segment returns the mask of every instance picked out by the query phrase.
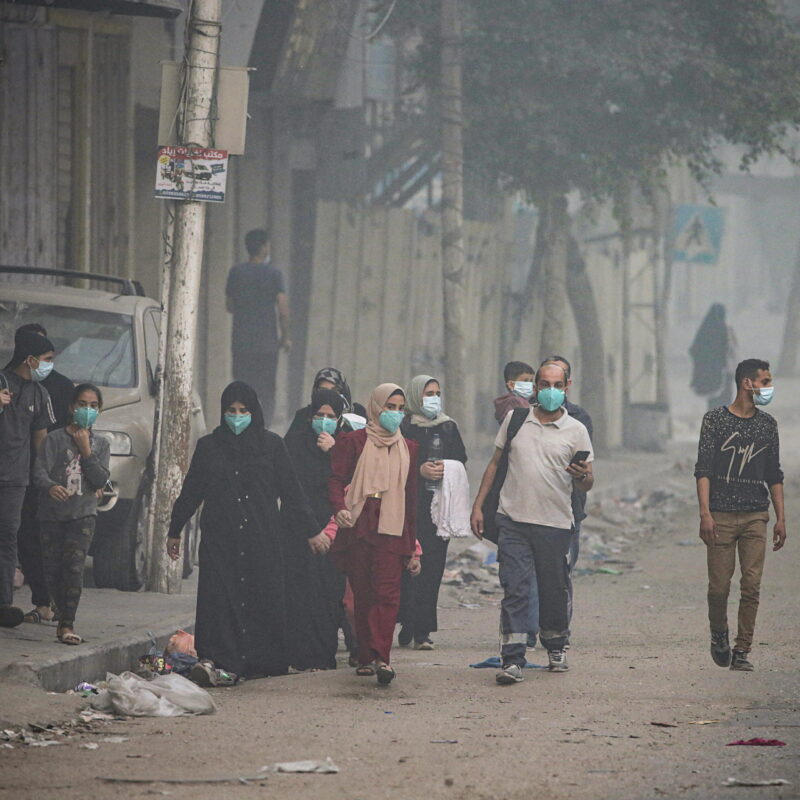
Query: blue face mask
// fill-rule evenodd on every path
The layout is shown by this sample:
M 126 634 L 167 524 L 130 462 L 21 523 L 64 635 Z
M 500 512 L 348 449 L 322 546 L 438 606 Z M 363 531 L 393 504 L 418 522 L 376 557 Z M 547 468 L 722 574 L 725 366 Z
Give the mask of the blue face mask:
M 90 428 L 96 420 L 99 414 L 99 410 L 91 407 L 79 407 L 74 410 L 72 415 L 74 423 L 80 428 Z
M 553 412 L 559 409 L 565 401 L 566 395 L 565 391 L 557 388 L 550 387 L 538 390 L 537 399 L 540 406 L 546 411 Z
M 44 381 L 50 374 L 54 367 L 54 363 L 40 360 L 37 368 L 31 370 L 33 380 L 38 381 Z
M 515 381 L 512 392 L 525 399 L 529 399 L 533 394 L 534 385 L 532 381 Z
M 251 414 L 233 414 L 225 412 L 224 416 L 225 420 L 230 429 L 234 434 L 238 435 L 248 428 L 252 420 Z
M 427 396 L 422 398 L 422 411 L 424 416 L 432 420 L 439 416 L 442 410 L 442 400 L 440 396 Z
M 404 419 L 404 412 L 400 411 L 383 410 L 379 417 L 379 423 L 385 430 L 391 434 L 395 433 Z
M 774 387 L 762 387 L 760 390 L 754 391 L 753 398 L 755 405 L 764 406 L 768 405 L 773 398 L 774 391 Z
M 336 419 L 314 417 L 312 420 L 312 430 L 318 435 L 323 433 L 327 433 L 331 435 L 335 434 L 338 422 Z

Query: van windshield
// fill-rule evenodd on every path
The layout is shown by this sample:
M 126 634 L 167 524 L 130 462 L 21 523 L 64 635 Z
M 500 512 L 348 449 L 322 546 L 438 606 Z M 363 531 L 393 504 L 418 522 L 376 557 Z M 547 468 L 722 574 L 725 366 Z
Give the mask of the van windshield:
M 55 361 L 56 369 L 75 383 L 88 382 L 107 387 L 126 388 L 136 386 L 136 372 L 133 339 L 133 321 L 130 315 L 89 309 L 6 300 L 0 297 L 0 366 L 7 364 L 13 352 L 15 330 L 21 325 L 34 322 L 41 324 L 46 330 L 56 349 Z

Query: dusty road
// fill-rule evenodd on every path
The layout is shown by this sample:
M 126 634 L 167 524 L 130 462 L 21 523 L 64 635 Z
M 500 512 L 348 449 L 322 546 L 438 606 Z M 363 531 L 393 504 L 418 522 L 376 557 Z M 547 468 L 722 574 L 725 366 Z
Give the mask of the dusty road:
M 355 676 L 350 669 L 249 682 L 234 689 L 214 691 L 220 710 L 211 717 L 98 723 L 91 732 L 64 737 L 60 747 L 0 749 L 1 798 L 95 798 L 169 796 L 346 800 L 408 799 L 511 800 L 518 798 L 745 798 L 800 797 L 800 683 L 798 545 L 800 534 L 800 482 L 788 480 L 790 539 L 783 553 L 768 555 L 752 673 L 735 673 L 715 667 L 708 657 L 704 591 L 704 549 L 697 543 L 691 479 L 676 469 L 666 485 L 677 495 L 644 513 L 634 504 L 607 508 L 588 528 L 606 539 L 606 553 L 634 565 L 616 565 L 621 574 L 586 574 L 577 579 L 571 670 L 567 675 L 527 669 L 524 684 L 496 687 L 493 672 L 467 666 L 496 652 L 497 596 L 451 586 L 445 592 L 436 652 L 396 651 L 397 681 L 387 689 Z M 271 762 L 329 757 L 342 769 L 337 775 L 272 775 L 251 785 L 110 784 L 100 778 L 195 778 L 253 774 Z M 723 788 L 726 778 L 755 779 L 783 778 L 792 784 L 781 788 Z M 727 742 L 753 737 L 775 738 L 788 742 L 786 747 L 726 747 Z M 128 737 L 121 744 L 102 741 L 110 734 Z

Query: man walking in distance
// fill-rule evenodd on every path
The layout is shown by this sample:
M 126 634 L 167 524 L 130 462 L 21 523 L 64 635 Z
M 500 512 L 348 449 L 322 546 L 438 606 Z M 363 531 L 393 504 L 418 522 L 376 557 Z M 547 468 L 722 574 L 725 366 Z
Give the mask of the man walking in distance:
M 695 470 L 700 516 L 700 536 L 707 547 L 708 582 L 708 611 L 711 634 L 711 655 L 716 665 L 742 671 L 753 671 L 753 666 L 748 657 L 752 644 L 765 556 L 770 498 L 776 514 L 772 540 L 774 552 L 782 548 L 786 538 L 784 507 L 783 474 L 780 466 L 778 429 L 774 417 L 758 409 L 772 401 L 773 388 L 769 362 L 757 359 L 748 359 L 738 364 L 735 375 L 737 393 L 733 404 L 708 411 L 703 418 Z M 737 550 L 739 556 L 741 576 L 741 592 L 738 613 L 738 629 L 732 653 L 729 645 L 727 607 Z
M 264 229 L 254 229 L 245 234 L 245 244 L 249 257 L 249 261 L 233 266 L 229 272 L 226 289 L 227 310 L 233 314 L 232 346 L 233 378 L 247 383 L 255 389 L 262 404 L 266 426 L 270 427 L 275 406 L 276 375 L 280 350 L 288 351 L 292 345 L 289 335 L 289 309 L 282 272 L 270 263 L 270 237 Z
M 573 484 L 586 492 L 593 487 L 591 442 L 585 426 L 570 416 L 563 407 L 567 390 L 567 377 L 564 368 L 548 363 L 535 376 L 536 406 L 531 408 L 508 449 L 508 470 L 499 498 L 497 525 L 499 531 L 498 558 L 500 565 L 500 581 L 504 591 L 501 607 L 501 647 L 502 669 L 495 678 L 499 684 L 512 684 L 522 681 L 527 637 L 530 587 L 535 568 L 540 606 L 540 640 L 547 651 L 550 671 L 565 672 L 568 667 L 564 648 L 569 638 L 568 593 L 568 556 L 574 522 L 571 501 Z M 481 539 L 484 531 L 483 504 L 493 484 L 506 441 L 509 423 L 515 411 L 511 411 L 504 420 L 495 442 L 495 452 L 485 471 L 471 517 L 472 531 Z

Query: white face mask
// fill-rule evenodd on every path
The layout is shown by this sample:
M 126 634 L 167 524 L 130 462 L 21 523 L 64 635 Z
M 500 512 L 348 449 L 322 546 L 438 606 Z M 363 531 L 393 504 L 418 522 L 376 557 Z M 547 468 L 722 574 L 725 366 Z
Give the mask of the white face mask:
M 533 395 L 533 390 L 534 386 L 532 381 L 515 381 L 512 392 L 523 398 L 528 399 Z
M 442 410 L 442 401 L 440 396 L 434 396 L 426 396 L 422 398 L 422 409 L 424 416 L 432 420 L 439 416 Z
M 759 389 L 754 389 L 753 398 L 755 405 L 765 406 L 769 404 L 773 398 L 774 392 L 774 387 L 762 387 Z

